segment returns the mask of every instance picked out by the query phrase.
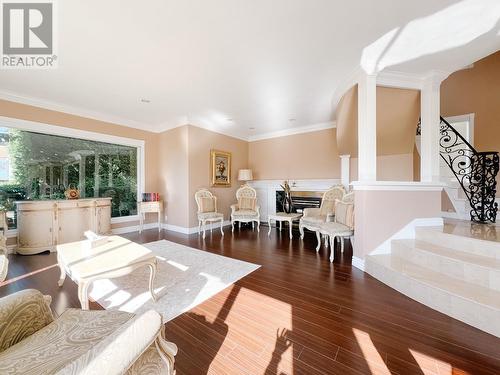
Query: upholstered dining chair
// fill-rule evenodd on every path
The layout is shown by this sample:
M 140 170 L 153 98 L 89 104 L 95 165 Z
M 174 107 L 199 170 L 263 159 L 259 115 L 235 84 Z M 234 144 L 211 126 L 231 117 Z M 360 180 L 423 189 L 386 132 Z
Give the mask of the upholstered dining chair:
M 252 228 L 254 228 L 254 223 L 257 223 L 257 231 L 260 231 L 260 208 L 257 203 L 257 194 L 255 189 L 248 185 L 244 185 L 238 189 L 236 193 L 236 197 L 238 202 L 235 204 L 231 205 L 231 220 L 232 230 L 234 233 L 234 223 L 239 222 L 240 227 L 242 222 L 252 222 Z
M 223 227 L 223 223 L 224 219 L 222 213 L 217 212 L 217 198 L 209 190 L 205 189 L 199 189 L 195 194 L 195 200 L 199 209 L 197 213 L 199 225 L 198 228 L 198 232 L 199 234 L 203 226 L 203 238 L 205 238 L 205 229 L 206 223 L 220 222 L 220 227 L 221 235 L 224 236 Z M 212 233 L 212 226 L 209 227 Z
M 342 200 L 335 199 L 335 214 L 333 222 L 326 222 L 319 225 L 316 230 L 316 234 L 318 243 L 316 250 L 318 252 L 321 246 L 321 235 L 325 236 L 329 239 L 330 251 L 330 262 L 333 262 L 334 258 L 334 244 L 335 240 L 339 240 L 341 245 L 341 252 L 344 253 L 344 237 L 352 237 L 354 233 L 354 193 L 352 192 L 345 195 Z
M 341 201 L 346 192 L 345 188 L 341 185 L 339 185 L 331 188 L 324 193 L 322 199 L 320 208 L 304 208 L 303 215 L 299 222 L 299 230 L 302 240 L 304 237 L 304 228 L 308 229 L 312 231 L 316 231 L 319 225 L 326 222 L 332 221 L 335 214 L 335 200 L 337 199 Z

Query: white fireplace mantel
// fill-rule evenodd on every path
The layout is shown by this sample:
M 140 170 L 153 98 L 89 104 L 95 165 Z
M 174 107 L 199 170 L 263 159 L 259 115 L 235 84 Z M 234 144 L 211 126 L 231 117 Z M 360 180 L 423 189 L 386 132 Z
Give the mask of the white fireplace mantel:
M 261 221 L 266 222 L 269 214 L 276 214 L 276 191 L 282 190 L 280 185 L 283 184 L 284 180 L 256 180 L 248 182 L 250 183 L 248 184 L 257 190 L 258 204 L 260 205 Z M 338 185 L 341 183 L 341 179 L 304 179 L 300 180 L 288 180 L 292 191 L 325 191 L 334 185 Z

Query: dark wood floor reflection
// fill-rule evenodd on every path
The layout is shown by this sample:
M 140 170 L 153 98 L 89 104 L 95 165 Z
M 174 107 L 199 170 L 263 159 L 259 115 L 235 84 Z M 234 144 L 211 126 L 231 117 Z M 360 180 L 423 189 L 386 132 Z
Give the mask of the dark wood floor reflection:
M 152 230 L 126 236 L 140 243 L 166 239 L 222 255 L 260 264 L 261 268 L 197 307 L 166 324 L 167 337 L 179 346 L 177 361 L 177 374 L 392 374 L 500 374 L 500 340 L 426 307 L 402 295 L 355 268 L 351 268 L 349 246 L 343 255 L 338 253 L 334 264 L 328 263 L 325 249 L 315 253 L 315 238 L 308 233 L 302 242 L 296 234 L 293 240 L 274 230 L 269 238 L 265 227 L 259 234 L 247 227 L 232 233 L 226 229 L 225 238 L 215 231 L 204 240 L 195 234 L 190 236 Z M 67 307 L 79 307 L 76 285 L 68 279 L 62 288 L 57 287 L 58 272 L 55 254 L 31 256 L 12 256 L 8 279 L 19 278 L 0 288 L 0 297 L 25 288 L 36 288 L 53 297 L 53 308 L 60 313 Z M 92 308 L 99 308 L 98 304 L 91 304 Z

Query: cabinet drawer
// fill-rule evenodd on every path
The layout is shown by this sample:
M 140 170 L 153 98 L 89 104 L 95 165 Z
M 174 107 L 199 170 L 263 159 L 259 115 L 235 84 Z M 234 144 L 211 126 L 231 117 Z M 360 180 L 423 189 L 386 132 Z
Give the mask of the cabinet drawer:
M 139 205 L 139 211 L 142 212 L 156 212 L 160 211 L 161 207 L 161 202 L 141 202 L 137 205 Z

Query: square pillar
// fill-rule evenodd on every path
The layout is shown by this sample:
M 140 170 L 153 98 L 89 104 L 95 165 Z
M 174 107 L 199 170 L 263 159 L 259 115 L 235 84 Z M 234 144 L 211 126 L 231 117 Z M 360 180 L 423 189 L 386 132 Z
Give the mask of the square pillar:
M 376 75 L 363 74 L 359 79 L 358 84 L 358 181 L 376 181 L 377 171 L 376 172 L 377 156 L 376 143 L 377 143 L 376 120 Z
M 340 155 L 341 161 L 341 183 L 345 188 L 348 192 L 349 190 L 350 178 L 350 155 Z
M 421 91 L 421 182 L 428 182 L 439 181 L 440 173 L 440 148 L 439 144 L 440 138 L 440 85 L 442 80 L 439 77 L 431 76 L 425 82 Z

